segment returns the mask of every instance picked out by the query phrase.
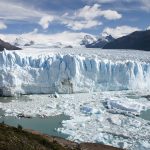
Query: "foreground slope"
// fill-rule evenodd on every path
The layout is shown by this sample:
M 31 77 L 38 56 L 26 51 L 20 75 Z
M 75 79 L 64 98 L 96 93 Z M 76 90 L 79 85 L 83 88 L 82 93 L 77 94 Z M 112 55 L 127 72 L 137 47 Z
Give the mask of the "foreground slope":
M 12 127 L 7 126 L 2 124 L 0 124 L 0 149 L 3 150 L 92 150 L 90 149 L 97 150 L 119 150 L 118 148 L 114 148 L 110 146 L 107 146 L 99 144 L 93 144 L 87 143 L 79 144 L 72 142 L 59 138 L 46 136 L 36 132 L 27 132 L 23 130 Z
M 130 49 L 143 50 L 150 51 L 150 30 L 145 30 L 147 31 L 139 31 L 133 32 L 133 33 L 123 37 L 117 39 L 109 43 L 104 46 L 104 49 Z

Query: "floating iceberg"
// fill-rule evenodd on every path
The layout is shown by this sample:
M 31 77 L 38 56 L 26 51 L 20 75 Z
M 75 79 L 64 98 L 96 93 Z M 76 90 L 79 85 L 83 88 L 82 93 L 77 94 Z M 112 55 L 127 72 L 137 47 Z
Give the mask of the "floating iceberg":
M 38 52 L 33 52 L 23 50 L 22 52 L 10 52 L 6 51 L 0 52 L 0 95 L 11 96 L 17 94 L 30 94 L 53 93 L 73 93 L 94 91 L 111 90 L 126 90 L 130 89 L 137 90 L 150 90 L 150 63 L 145 61 L 149 58 L 146 58 L 144 62 L 144 58 L 137 57 L 132 60 L 122 60 L 123 58 L 121 55 L 120 58 L 113 59 L 116 55 L 109 51 L 107 55 L 103 52 L 92 50 L 94 51 L 85 50 L 88 52 L 81 54 L 74 51 L 68 51 L 71 54 L 67 54 L 67 51 L 64 50 L 56 52 L 52 51 L 43 52 L 43 54 Z M 91 56 L 92 52 L 94 52 L 95 56 Z M 146 53 L 143 57 L 146 57 Z M 143 59 L 142 61 L 138 58 Z
M 109 99 L 110 100 L 106 100 L 106 104 L 108 108 L 109 109 L 115 112 L 127 114 L 128 115 L 129 113 L 129 115 L 131 114 L 136 115 L 140 115 L 141 111 L 143 111 L 147 108 L 145 106 L 139 103 L 132 101 L 130 101 L 126 99 L 121 101 L 117 100 L 113 100 Z

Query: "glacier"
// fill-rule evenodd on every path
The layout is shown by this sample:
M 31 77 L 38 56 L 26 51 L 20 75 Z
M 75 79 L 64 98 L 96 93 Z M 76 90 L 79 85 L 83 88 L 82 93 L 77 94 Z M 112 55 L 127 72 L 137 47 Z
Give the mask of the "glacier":
M 68 139 L 77 142 L 87 142 L 102 143 L 130 150 L 138 150 L 136 149 L 146 150 L 150 149 L 150 121 L 144 119 L 139 116 L 143 111 L 150 110 L 150 102 L 146 97 L 150 92 L 150 53 L 148 52 L 129 50 L 113 50 L 91 49 L 47 49 L 33 48 L 29 47 L 21 51 L 6 51 L 0 52 L 0 95 L 4 96 L 14 96 L 8 103 L 6 97 L 0 103 L 0 107 L 4 112 L 4 116 L 13 116 L 18 117 L 22 116 L 27 117 L 42 117 L 42 118 L 64 114 L 71 117 L 69 120 L 63 120 L 61 128 L 57 129 L 57 131 L 68 135 Z
M 63 49 L 57 50 L 57 49 L 41 51 L 37 49 L 26 49 L 22 51 L 6 51 L 0 52 L 0 95 L 7 96 L 12 96 L 18 94 L 36 94 L 61 93 L 82 93 L 94 91 L 119 90 L 150 90 L 150 58 L 149 53 L 143 52 L 142 55 L 137 50 L 136 54 L 133 52 L 123 51 L 121 56 L 118 51 L 92 50 L 79 50 Z

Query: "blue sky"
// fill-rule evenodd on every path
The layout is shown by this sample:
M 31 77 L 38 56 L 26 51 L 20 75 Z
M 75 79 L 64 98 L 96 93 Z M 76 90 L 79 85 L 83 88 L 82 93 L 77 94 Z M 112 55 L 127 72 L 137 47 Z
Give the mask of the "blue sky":
M 0 34 L 21 34 L 30 32 L 35 31 L 38 33 L 47 34 L 54 34 L 63 32 L 80 33 L 87 33 L 95 35 L 106 34 L 110 34 L 116 37 L 122 36 L 137 30 L 144 30 L 150 27 L 150 0 L 0 0 Z

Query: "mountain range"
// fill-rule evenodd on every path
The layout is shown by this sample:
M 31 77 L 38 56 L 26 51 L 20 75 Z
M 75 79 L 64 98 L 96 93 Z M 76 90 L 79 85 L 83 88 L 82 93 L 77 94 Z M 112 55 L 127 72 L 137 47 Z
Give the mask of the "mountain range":
M 43 48 L 47 47 L 48 48 L 72 48 L 79 47 L 94 48 L 113 49 L 130 49 L 143 50 L 150 51 L 150 30 L 145 30 L 147 31 L 137 31 L 130 34 L 126 36 L 121 37 L 117 39 L 113 38 L 111 35 L 98 37 L 93 36 L 88 34 L 83 37 L 80 37 L 82 38 L 77 40 L 79 41 L 76 45 L 66 44 L 62 42 L 58 42 L 56 41 L 52 42 L 48 41 L 46 43 L 42 43 L 42 41 L 37 41 L 33 39 L 32 40 L 27 38 L 22 37 L 18 37 L 14 40 L 10 41 L 9 43 L 4 41 L 0 39 L 0 51 L 5 50 L 3 49 L 12 50 L 19 50 L 24 47 L 28 47 Z M 20 47 L 22 48 L 19 48 Z
M 107 49 L 130 49 L 141 50 L 150 51 L 150 30 L 145 30 L 147 31 L 137 31 L 130 34 L 126 36 L 124 36 L 115 40 L 114 40 L 107 44 L 102 48 Z

